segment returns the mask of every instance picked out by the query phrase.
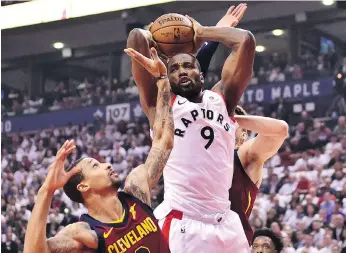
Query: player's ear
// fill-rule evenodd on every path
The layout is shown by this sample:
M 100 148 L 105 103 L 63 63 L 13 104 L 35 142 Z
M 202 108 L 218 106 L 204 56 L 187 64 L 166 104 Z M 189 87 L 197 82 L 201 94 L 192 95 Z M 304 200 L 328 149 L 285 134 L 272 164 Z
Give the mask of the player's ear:
M 242 139 L 243 137 L 244 143 L 248 138 L 248 134 L 246 130 L 243 130 L 242 135 Z
M 204 83 L 204 76 L 202 70 L 200 73 L 200 77 L 201 83 Z
M 83 192 L 87 192 L 90 188 L 89 185 L 84 182 L 82 182 L 77 185 L 77 190 L 83 193 Z

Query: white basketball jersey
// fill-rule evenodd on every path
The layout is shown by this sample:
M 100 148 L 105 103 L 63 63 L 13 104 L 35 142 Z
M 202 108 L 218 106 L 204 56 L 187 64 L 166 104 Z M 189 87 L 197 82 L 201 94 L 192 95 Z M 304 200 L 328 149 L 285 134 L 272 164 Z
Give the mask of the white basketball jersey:
M 193 216 L 200 215 L 205 215 L 225 212 L 230 206 L 228 190 L 231 186 L 233 174 L 233 165 L 235 142 L 235 133 L 236 125 L 234 121 L 229 118 L 226 106 L 222 96 L 214 92 L 208 91 L 204 91 L 203 98 L 201 103 L 192 103 L 185 98 L 177 95 L 172 106 L 175 127 L 174 146 L 163 173 L 164 177 L 164 200 L 162 204 L 167 211 L 167 206 L 171 209 L 182 211 L 184 214 Z M 160 205 L 155 212 L 160 212 Z

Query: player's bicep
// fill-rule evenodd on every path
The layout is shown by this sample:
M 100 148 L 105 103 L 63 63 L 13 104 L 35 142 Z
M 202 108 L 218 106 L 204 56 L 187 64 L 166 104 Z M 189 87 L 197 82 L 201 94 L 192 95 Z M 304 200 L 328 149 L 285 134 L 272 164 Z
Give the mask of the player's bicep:
M 47 240 L 48 252 L 53 253 L 90 253 L 95 252 L 98 246 L 98 238 L 95 231 L 93 231 L 87 223 L 83 222 L 80 222 L 69 225 L 63 229 L 55 236 Z
M 247 33 L 245 37 L 243 42 L 233 47 L 231 55 L 227 58 L 223 67 L 221 76 L 221 80 L 217 89 L 225 96 L 228 110 L 229 113 L 232 114 L 234 109 L 238 103 L 242 95 L 245 90 L 252 75 L 255 52 L 255 39 L 251 33 Z
M 137 198 L 143 202 L 144 203 L 150 206 L 151 205 L 150 196 L 150 190 L 148 182 L 148 172 L 146 167 L 143 164 L 132 170 L 126 179 L 124 189 L 125 192 Z
M 283 143 L 285 139 L 280 136 L 267 136 L 259 134 L 256 137 L 245 142 L 240 148 L 241 150 L 242 146 L 247 152 L 247 157 L 248 163 L 254 162 L 263 164 L 263 163 L 277 153 L 277 152 Z

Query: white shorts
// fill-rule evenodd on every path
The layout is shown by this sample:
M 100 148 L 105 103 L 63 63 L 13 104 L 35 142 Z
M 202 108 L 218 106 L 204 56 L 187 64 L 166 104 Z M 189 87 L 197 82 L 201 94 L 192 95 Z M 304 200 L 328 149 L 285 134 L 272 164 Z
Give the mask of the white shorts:
M 180 212 L 173 210 L 167 216 L 162 219 L 159 219 L 159 224 L 169 244 L 170 249 L 172 253 L 194 253 L 198 252 L 203 253 L 227 253 L 225 252 L 247 253 L 251 251 L 239 217 L 236 213 L 230 210 L 223 214 L 214 215 L 213 217 L 204 217 L 201 219 L 197 220 L 191 217 L 187 217 Z

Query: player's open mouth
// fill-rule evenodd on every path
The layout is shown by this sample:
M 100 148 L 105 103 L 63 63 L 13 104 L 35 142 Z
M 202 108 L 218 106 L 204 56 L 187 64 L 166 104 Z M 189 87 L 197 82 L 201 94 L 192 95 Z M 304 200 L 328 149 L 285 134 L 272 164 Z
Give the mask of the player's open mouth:
M 110 171 L 109 175 L 110 177 L 113 176 L 117 176 L 117 173 L 113 171 Z
M 192 82 L 190 78 L 186 77 L 183 77 L 179 79 L 179 85 L 183 86 L 187 86 L 188 85 Z

